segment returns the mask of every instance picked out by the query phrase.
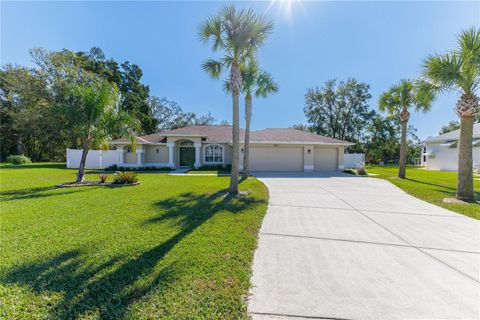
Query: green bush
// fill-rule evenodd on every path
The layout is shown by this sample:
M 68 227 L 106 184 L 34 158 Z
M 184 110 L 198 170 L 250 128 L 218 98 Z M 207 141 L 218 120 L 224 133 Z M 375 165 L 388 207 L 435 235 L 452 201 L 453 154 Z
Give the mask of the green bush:
M 343 173 L 354 175 L 355 175 L 355 171 L 352 169 L 346 169 L 342 171 L 344 172 Z
M 27 157 L 23 155 L 11 155 L 7 157 L 6 161 L 15 165 L 30 164 L 31 162 L 31 160 Z
M 120 172 L 122 171 L 114 173 L 113 182 L 115 184 L 131 184 L 136 183 L 138 182 L 137 173 L 131 171 L 125 172 Z
M 152 167 L 154 166 L 148 167 L 136 167 L 138 168 L 132 167 L 118 167 L 117 165 L 113 165 L 104 169 L 104 171 L 151 171 L 171 171 L 171 168 L 169 167 Z

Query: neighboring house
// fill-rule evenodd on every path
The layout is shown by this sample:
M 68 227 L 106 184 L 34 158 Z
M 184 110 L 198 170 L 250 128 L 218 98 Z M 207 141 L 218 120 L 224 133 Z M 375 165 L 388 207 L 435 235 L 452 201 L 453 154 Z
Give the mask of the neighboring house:
M 136 149 L 134 153 L 128 140 L 123 139 L 111 141 L 111 144 L 115 146 L 118 153 L 118 166 L 127 167 L 173 167 L 192 166 L 196 167 L 212 165 L 226 165 L 231 164 L 232 154 L 232 126 L 213 126 L 191 126 L 157 133 L 136 138 Z M 263 129 L 265 130 L 252 131 L 250 137 L 250 171 L 335 171 L 344 169 L 344 148 L 352 144 L 346 141 L 336 139 L 292 129 Z M 244 130 L 240 129 L 240 165 L 242 167 Z
M 426 169 L 448 171 L 458 171 L 458 143 L 460 130 L 456 130 L 435 137 L 431 137 L 421 142 L 422 152 L 421 163 Z M 475 171 L 480 171 L 480 123 L 474 124 L 473 135 L 473 140 L 472 144 L 473 148 L 473 167 Z

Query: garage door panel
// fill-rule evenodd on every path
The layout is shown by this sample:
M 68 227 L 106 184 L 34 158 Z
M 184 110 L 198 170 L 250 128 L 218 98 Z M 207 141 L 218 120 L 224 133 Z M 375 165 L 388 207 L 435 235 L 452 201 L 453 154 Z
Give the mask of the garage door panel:
M 303 157 L 303 147 L 251 147 L 250 152 L 250 160 L 249 162 L 251 171 L 303 171 L 304 164 Z
M 330 148 L 318 147 L 314 149 L 314 171 L 338 171 L 338 148 Z

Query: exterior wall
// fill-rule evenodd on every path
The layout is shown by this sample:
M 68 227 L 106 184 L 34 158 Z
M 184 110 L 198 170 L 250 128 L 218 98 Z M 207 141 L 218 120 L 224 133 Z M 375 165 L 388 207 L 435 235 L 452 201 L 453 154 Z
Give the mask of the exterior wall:
M 124 154 L 124 163 L 127 164 L 137 164 L 137 153 L 135 152 L 129 152 L 125 151 Z
M 158 145 L 149 145 L 144 147 L 144 161 L 145 165 L 148 165 L 148 163 L 163 163 L 167 164 L 168 162 L 168 149 L 166 146 Z M 157 154 L 157 150 L 159 151 Z
M 305 145 L 304 148 L 304 171 L 314 171 L 314 146 L 312 145 Z
M 427 169 L 431 170 L 452 171 L 458 171 L 458 148 L 450 148 L 447 146 L 443 146 L 440 144 L 427 144 L 426 148 L 427 148 L 426 152 L 431 155 L 426 155 L 426 161 L 424 164 Z M 474 147 L 472 150 L 473 162 L 473 169 L 480 169 L 480 147 Z

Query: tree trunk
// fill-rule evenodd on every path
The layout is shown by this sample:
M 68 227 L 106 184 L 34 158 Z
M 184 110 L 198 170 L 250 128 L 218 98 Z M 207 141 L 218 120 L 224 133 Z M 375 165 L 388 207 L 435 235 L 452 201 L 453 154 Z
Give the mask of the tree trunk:
M 230 194 L 234 195 L 238 194 L 238 186 L 239 164 L 239 94 L 232 94 L 233 102 L 233 119 L 232 124 L 233 122 L 232 129 L 232 163 L 230 183 L 229 192 Z
M 460 117 L 460 138 L 458 150 L 458 182 L 456 198 L 463 201 L 472 202 L 474 201 L 473 177 L 472 166 L 472 143 L 473 131 L 474 117 Z
M 89 145 L 88 144 L 84 144 L 82 152 L 81 160 L 80 161 L 79 168 L 77 176 L 76 183 L 80 183 L 84 181 L 85 179 L 85 168 L 86 160 L 88 153 L 89 149 Z
M 406 165 L 407 145 L 406 137 L 407 133 L 407 126 L 408 122 L 406 121 L 402 121 L 401 124 L 401 138 L 400 149 L 399 166 L 399 170 L 398 177 L 402 179 L 406 179 Z
M 249 172 L 249 146 L 250 128 L 252 112 L 252 98 L 250 93 L 247 93 L 245 99 L 245 136 L 244 147 L 243 164 L 242 179 L 244 179 L 248 178 Z

